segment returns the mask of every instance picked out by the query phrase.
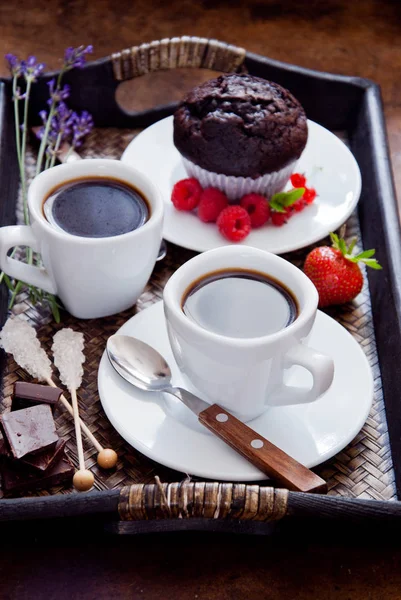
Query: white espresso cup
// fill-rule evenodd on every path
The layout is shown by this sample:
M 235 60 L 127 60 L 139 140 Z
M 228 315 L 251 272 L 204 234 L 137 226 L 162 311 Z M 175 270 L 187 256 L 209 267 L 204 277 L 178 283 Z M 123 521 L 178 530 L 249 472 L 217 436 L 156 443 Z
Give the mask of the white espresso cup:
M 139 171 L 117 160 L 103 159 L 86 159 L 53 167 L 39 174 L 30 185 L 28 192 L 28 203 L 31 226 L 11 226 L 0 228 L 0 268 L 9 276 L 58 296 L 67 310 L 74 316 L 82 319 L 103 317 L 117 313 L 130 307 L 135 303 L 149 279 L 157 258 L 162 237 L 163 199 L 158 189 L 152 181 Z M 71 234 L 49 223 L 44 215 L 43 204 L 51 191 L 65 183 L 85 177 L 108 178 L 118 179 L 137 189 L 146 199 L 150 208 L 150 216 L 144 224 L 135 230 L 119 235 L 108 237 L 83 237 Z M 41 254 L 44 267 L 29 265 L 7 255 L 8 251 L 15 246 L 26 246 Z
M 219 404 L 244 421 L 250 420 L 262 414 L 269 405 L 294 404 L 313 402 L 326 392 L 332 383 L 334 372 L 333 360 L 307 346 L 307 341 L 315 320 L 318 302 L 318 295 L 315 287 L 303 272 L 284 259 L 264 251 L 244 246 L 225 246 L 199 255 L 188 261 L 173 274 L 167 283 L 163 295 L 165 315 L 170 343 L 179 368 L 205 401 Z M 228 337 L 202 327 L 183 312 L 182 304 L 186 294 L 193 284 L 211 273 L 225 269 L 230 270 L 242 269 L 256 271 L 280 282 L 291 291 L 298 304 L 298 314 L 294 321 L 286 327 L 272 334 L 259 337 L 245 338 Z M 290 386 L 284 382 L 285 370 L 295 365 L 299 365 L 311 373 L 313 381 L 309 388 Z M 232 308 L 227 298 L 227 312 Z

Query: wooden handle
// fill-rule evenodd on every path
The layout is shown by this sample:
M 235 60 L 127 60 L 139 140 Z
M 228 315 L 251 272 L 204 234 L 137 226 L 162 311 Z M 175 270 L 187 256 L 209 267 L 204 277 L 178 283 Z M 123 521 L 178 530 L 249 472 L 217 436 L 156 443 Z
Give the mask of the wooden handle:
M 285 485 L 289 490 L 316 493 L 327 493 L 327 486 L 324 480 L 257 433 L 218 405 L 214 404 L 209 408 L 201 412 L 198 417 L 200 422 L 204 425 L 263 472 L 281 484 Z
M 115 78 L 118 82 L 140 76 L 154 71 L 181 68 L 203 68 L 217 71 L 230 72 L 238 71 L 243 63 L 246 55 L 245 49 L 213 39 L 185 36 L 180 37 L 166 38 L 160 41 L 154 41 L 129 48 L 113 54 L 111 58 Z

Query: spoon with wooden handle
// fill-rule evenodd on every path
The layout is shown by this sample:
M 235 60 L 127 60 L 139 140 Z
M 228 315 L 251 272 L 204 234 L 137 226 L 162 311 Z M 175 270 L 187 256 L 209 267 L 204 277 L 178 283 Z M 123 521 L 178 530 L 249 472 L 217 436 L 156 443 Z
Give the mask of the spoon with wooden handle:
M 145 391 L 166 392 L 175 396 L 197 415 L 201 423 L 264 473 L 290 490 L 304 492 L 327 493 L 327 486 L 324 480 L 257 433 L 226 410 L 216 404 L 210 405 L 186 390 L 171 385 L 171 371 L 166 361 L 156 350 L 147 344 L 133 337 L 120 335 L 113 335 L 107 340 L 107 355 L 112 365 L 119 375 L 133 385 Z

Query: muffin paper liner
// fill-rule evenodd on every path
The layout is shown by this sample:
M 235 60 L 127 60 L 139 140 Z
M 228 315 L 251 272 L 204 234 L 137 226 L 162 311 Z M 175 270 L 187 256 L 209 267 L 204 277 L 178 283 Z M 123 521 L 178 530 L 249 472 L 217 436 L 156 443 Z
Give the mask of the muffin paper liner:
M 274 194 L 282 190 L 285 186 L 295 168 L 298 161 L 294 161 L 282 169 L 278 171 L 270 173 L 255 179 L 248 177 L 229 176 L 212 172 L 204 169 L 184 158 L 183 159 L 185 168 L 189 176 L 197 179 L 203 188 L 212 187 L 219 189 L 225 193 L 231 202 L 238 200 L 243 196 L 250 193 L 256 193 L 270 198 Z

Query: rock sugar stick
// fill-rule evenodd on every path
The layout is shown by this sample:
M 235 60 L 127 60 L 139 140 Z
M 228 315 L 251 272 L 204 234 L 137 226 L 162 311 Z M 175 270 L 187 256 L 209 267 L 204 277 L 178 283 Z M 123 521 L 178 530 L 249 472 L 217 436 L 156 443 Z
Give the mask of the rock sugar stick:
M 79 415 L 79 411 L 77 397 L 76 393 L 82 383 L 83 369 L 83 364 L 85 361 L 85 356 L 83 352 L 84 346 L 84 337 L 82 333 L 74 331 L 68 327 L 60 330 L 54 335 L 52 348 L 54 359 L 54 363 L 59 371 L 61 381 L 68 389 L 71 395 L 74 418 L 77 448 L 79 463 L 79 470 L 74 474 L 73 481 L 74 487 L 79 491 L 87 491 L 93 487 L 94 481 L 94 477 L 93 473 L 85 468 L 85 464 Z

